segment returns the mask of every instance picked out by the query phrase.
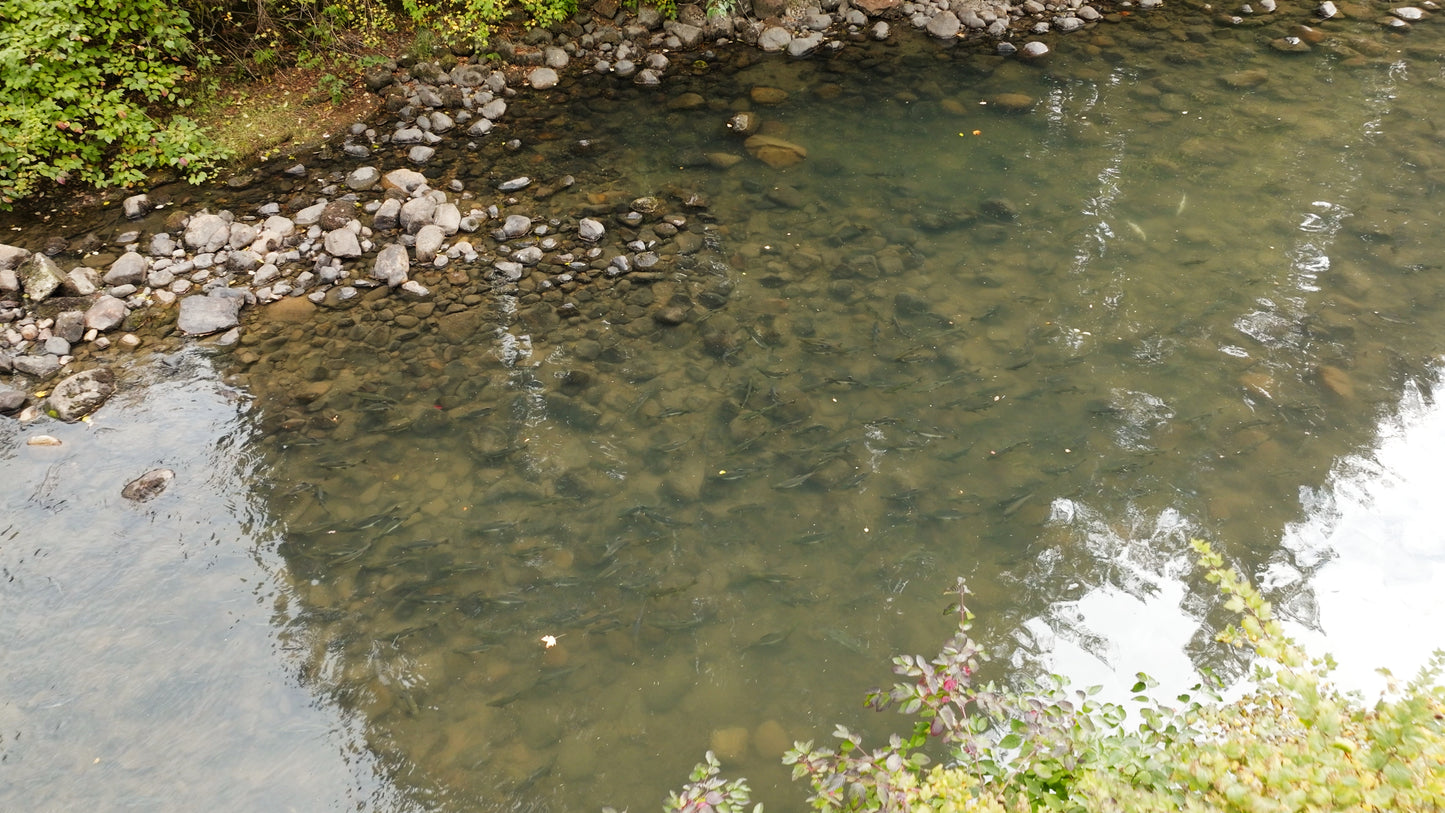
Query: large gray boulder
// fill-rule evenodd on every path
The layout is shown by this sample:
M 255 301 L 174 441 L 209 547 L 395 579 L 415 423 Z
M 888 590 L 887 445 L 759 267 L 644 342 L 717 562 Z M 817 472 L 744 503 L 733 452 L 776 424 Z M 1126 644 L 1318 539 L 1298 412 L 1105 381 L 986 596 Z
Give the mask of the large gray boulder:
M 356 234 L 347 228 L 340 228 L 330 231 L 325 235 L 324 244 L 325 251 L 333 257 L 352 258 L 361 256 L 362 250 L 360 243 Z
M 193 295 L 184 298 L 180 302 L 177 324 L 182 333 L 192 336 L 203 336 L 227 330 L 239 324 L 239 313 L 244 300 L 233 296 Z
M 85 371 L 69 376 L 58 383 L 47 400 L 46 410 L 55 417 L 66 422 L 73 422 L 79 420 L 101 406 L 116 390 L 114 373 L 108 368 L 101 367 Z
M 10 270 L 16 268 L 31 255 L 30 251 L 26 249 L 14 246 L 4 244 L 0 244 L 0 270 Z
M 28 396 L 24 391 L 0 384 L 0 414 L 7 414 L 18 410 L 25 405 Z
M 432 224 L 438 205 L 437 201 L 428 196 L 408 200 L 402 205 L 399 219 L 401 227 L 410 234 L 414 234 L 423 226 Z
M 220 216 L 208 213 L 202 213 L 193 216 L 188 223 L 183 238 L 186 245 L 199 253 L 213 253 L 227 245 L 229 240 L 230 224 Z
M 39 302 L 49 297 L 63 282 L 64 276 L 56 264 L 44 254 L 33 254 L 19 265 L 16 271 L 20 284 L 26 295 L 34 302 Z
M 148 268 L 148 264 L 145 257 L 135 252 L 127 252 L 115 261 L 103 277 L 105 284 L 114 286 L 131 284 L 136 285 L 143 284 Z
M 60 370 L 62 365 L 56 356 L 47 354 L 17 356 L 12 361 L 13 370 L 42 380 L 51 377 Z
M 410 267 L 410 261 L 405 247 L 400 244 L 392 243 L 384 247 L 377 255 L 371 274 L 374 279 L 385 281 L 389 287 L 395 288 L 407 281 Z
M 103 333 L 114 329 L 122 324 L 128 314 L 127 306 L 123 300 L 109 295 L 103 295 L 85 312 L 84 323 L 87 329 L 93 329 Z

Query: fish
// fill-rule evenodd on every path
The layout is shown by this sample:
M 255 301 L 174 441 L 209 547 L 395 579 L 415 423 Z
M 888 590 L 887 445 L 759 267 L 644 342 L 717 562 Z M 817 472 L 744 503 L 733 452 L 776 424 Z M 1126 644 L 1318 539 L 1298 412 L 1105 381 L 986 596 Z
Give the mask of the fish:
M 790 628 L 785 631 L 768 633 L 742 648 L 744 652 L 753 650 L 770 648 L 778 646 L 786 641 L 792 633 L 794 628 Z

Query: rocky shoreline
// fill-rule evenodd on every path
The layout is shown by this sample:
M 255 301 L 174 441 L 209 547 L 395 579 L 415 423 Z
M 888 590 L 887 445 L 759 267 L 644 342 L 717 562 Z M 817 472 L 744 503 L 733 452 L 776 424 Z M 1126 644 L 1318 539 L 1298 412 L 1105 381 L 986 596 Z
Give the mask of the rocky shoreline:
M 258 305 L 281 302 L 295 320 L 318 308 L 343 309 L 384 297 L 407 304 L 395 325 L 405 333 L 429 319 L 441 333 L 461 333 L 459 314 L 501 294 L 525 306 L 545 304 L 556 321 L 595 315 L 679 325 L 697 307 L 707 310 L 725 305 L 731 283 L 715 275 L 675 276 L 705 264 L 709 246 L 707 201 L 690 190 L 635 190 L 636 196 L 578 189 L 572 175 L 539 180 L 520 175 L 483 188 L 446 171 L 437 150 L 475 151 L 523 94 L 604 75 L 649 87 L 735 43 L 802 58 L 841 51 L 852 41 L 889 38 L 894 25 L 916 28 L 941 44 L 983 39 L 1002 58 L 1034 59 L 1049 53 L 1046 43 L 1011 39 L 1093 27 L 1160 4 L 1151 0 L 1104 10 L 1078 0 L 1013 4 L 999 0 L 825 0 L 818 6 L 788 8 L 775 0 L 754 0 L 751 17 L 709 17 L 696 5 L 680 6 L 677 19 L 664 21 L 650 8 L 631 15 L 606 0 L 552 29 L 492 43 L 506 62 L 495 66 L 464 48 L 440 50 L 433 60 L 400 59 L 370 72 L 366 84 L 384 100 L 388 123 L 355 123 L 342 140 L 321 150 L 352 161 L 350 171 L 314 172 L 301 162 L 283 169 L 317 191 L 265 202 L 251 211 L 170 211 L 145 193 L 124 199 L 124 214 L 138 225 L 109 242 L 120 250 L 111 255 L 98 237 L 74 247 L 54 238 L 39 251 L 0 244 L 0 376 L 0 412 L 28 420 L 45 414 L 76 421 L 89 412 L 55 401 L 64 386 L 42 399 L 51 379 L 100 359 L 100 350 L 138 347 L 154 336 L 210 337 L 221 347 L 243 344 L 242 311 Z M 743 140 L 741 153 L 714 153 L 704 157 L 720 170 L 750 158 L 778 169 L 806 159 L 803 147 L 757 131 L 757 115 L 746 110 L 718 121 Z M 702 99 L 677 98 L 671 104 L 705 113 Z M 78 254 L 82 261 L 65 271 L 60 263 Z M 1339 14 L 1329 2 L 1314 15 Z M 567 202 L 542 204 L 565 190 Z M 1250 13 L 1274 12 L 1267 0 Z M 601 289 L 614 304 L 599 307 Z

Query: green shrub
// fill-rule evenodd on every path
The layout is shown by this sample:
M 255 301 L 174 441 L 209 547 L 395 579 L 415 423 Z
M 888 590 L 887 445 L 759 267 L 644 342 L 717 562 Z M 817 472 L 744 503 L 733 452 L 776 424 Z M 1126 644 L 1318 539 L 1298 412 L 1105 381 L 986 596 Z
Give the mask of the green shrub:
M 1445 653 L 1438 652 L 1411 683 L 1392 686 L 1372 707 L 1330 683 L 1332 660 L 1309 658 L 1273 618 L 1268 602 L 1204 543 L 1194 543 L 1201 562 L 1241 620 L 1220 639 L 1253 649 L 1259 658 L 1251 689 L 1242 697 L 1226 703 L 1212 686 L 1164 702 L 1150 694 L 1153 684 L 1143 675 L 1135 686 L 1138 723 L 1121 706 L 1090 700 L 1091 692 L 1068 692 L 1063 677 L 1015 690 L 973 681 L 984 653 L 968 635 L 972 617 L 961 602 L 967 591 L 959 583 L 960 629 L 936 658 L 896 657 L 894 672 L 907 679 L 887 692 L 873 692 L 869 701 L 878 709 L 895 706 L 917 718 L 909 737 L 893 736 L 885 747 L 866 750 L 859 736 L 839 726 L 837 750 L 799 743 L 784 759 L 811 789 L 810 805 L 818 811 L 1079 811 L 1236 811 L 1254 813 L 1297 811 L 1439 811 L 1445 804 L 1445 691 L 1439 684 Z M 682 791 L 669 797 L 667 811 L 744 811 L 750 803 L 745 782 L 722 779 L 711 753 Z M 921 748 L 939 740 L 948 745 L 949 763 L 933 767 Z
M 205 175 L 217 157 L 216 150 L 190 119 L 177 115 L 164 118 L 157 112 L 187 105 L 181 87 L 192 76 L 186 60 L 194 57 L 187 14 L 163 0 L 9 0 L 0 14 L 0 205 L 6 206 L 34 191 L 45 178 L 60 183 L 75 180 L 103 187 L 139 182 L 151 170 L 174 167 L 193 180 Z

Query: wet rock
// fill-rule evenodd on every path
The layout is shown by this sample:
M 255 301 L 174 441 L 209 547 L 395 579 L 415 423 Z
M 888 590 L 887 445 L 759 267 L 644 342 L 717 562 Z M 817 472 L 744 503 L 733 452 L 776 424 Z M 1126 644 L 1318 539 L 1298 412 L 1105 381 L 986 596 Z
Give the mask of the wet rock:
M 371 278 L 386 282 L 389 287 L 395 288 L 401 285 L 407 280 L 410 268 L 410 262 L 408 258 L 406 248 L 399 244 L 393 243 L 387 245 L 378 253 L 371 272 Z
M 558 84 L 559 78 L 556 70 L 551 67 L 538 67 L 529 72 L 528 77 L 528 82 L 531 87 L 536 90 L 544 90 L 552 88 Z
M 531 185 L 532 181 L 528 176 L 520 176 L 500 183 L 497 188 L 499 192 L 508 193 L 519 191 Z
M 57 357 L 49 354 L 16 356 L 12 361 L 13 370 L 42 380 L 51 377 L 61 369 L 62 365 Z
M 132 220 L 138 219 L 143 216 L 151 210 L 152 206 L 151 202 L 147 195 L 143 194 L 139 194 L 125 198 L 122 203 L 123 212 L 126 218 Z
M 1410 22 L 1417 22 L 1423 20 L 1428 16 L 1426 12 L 1417 7 L 1408 6 L 1406 7 L 1398 7 L 1390 9 L 1390 14 L 1399 19 Z
M 756 46 L 766 52 L 780 52 L 787 48 L 793 39 L 791 33 L 779 26 L 769 26 L 763 30 L 758 39 Z
M 355 232 L 347 228 L 338 228 L 328 232 L 325 236 L 323 245 L 326 253 L 334 257 L 345 258 L 353 258 L 361 256 L 363 252 L 358 238 Z
M 190 336 L 202 336 L 230 329 L 239 323 L 239 313 L 244 300 L 235 296 L 191 295 L 180 300 L 177 322 L 178 329 L 184 334 Z
M 423 165 L 430 161 L 436 152 L 435 148 L 423 145 L 418 145 L 411 148 L 408 152 L 408 160 L 417 165 Z
M 750 112 L 740 112 L 730 117 L 725 126 L 729 130 L 740 135 L 751 135 L 756 132 L 761 122 L 760 117 Z
M 48 257 L 43 254 L 32 254 L 16 268 L 16 275 L 21 287 L 32 302 L 40 302 L 52 295 L 62 283 L 64 278 L 57 265 Z
M 187 224 L 183 239 L 186 246 L 200 253 L 213 253 L 227 245 L 229 239 L 230 223 L 218 215 L 202 213 L 193 216 Z
M 68 377 L 57 384 L 47 400 L 46 412 L 63 421 L 74 422 L 98 409 L 116 390 L 114 372 L 103 367 L 84 371 Z
M 1020 57 L 1026 59 L 1037 59 L 1047 55 L 1050 51 L 1047 45 L 1042 42 L 1036 40 L 1027 42 L 1018 52 Z
M 11 414 L 24 406 L 28 396 L 24 391 L 0 384 L 0 414 Z
M 643 87 L 657 87 L 660 83 L 660 78 L 655 70 L 650 68 L 646 68 L 638 72 L 634 78 L 634 84 Z
M 30 446 L 42 446 L 57 447 L 62 445 L 62 441 L 50 435 L 41 434 L 28 438 L 26 443 Z
M 600 240 L 605 236 L 606 230 L 602 223 L 592 218 L 584 218 L 579 221 L 578 228 L 578 235 L 581 240 L 588 242 L 596 242 Z
M 125 485 L 121 492 L 123 498 L 135 502 L 143 502 L 151 499 L 164 492 L 176 475 L 173 470 L 167 469 L 154 469 L 143 474 Z
M 501 231 L 503 239 L 512 239 L 523 236 L 531 231 L 532 227 L 532 221 L 529 217 L 522 215 L 514 214 L 508 216 L 504 222 Z
M 423 141 L 425 134 L 423 130 L 419 127 L 405 127 L 395 131 L 391 137 L 392 144 L 403 145 L 410 145 L 419 144 Z
M 420 301 L 428 299 L 432 296 L 431 291 L 420 283 L 414 280 L 408 280 L 401 285 L 398 290 L 399 294 L 405 299 L 412 301 Z
M 1323 19 L 1331 19 L 1337 17 L 1340 13 L 1338 8 L 1335 3 L 1328 0 L 1324 2 L 1320 3 L 1315 12 Z
M 744 142 L 744 146 L 753 157 L 775 169 L 784 168 L 798 164 L 806 158 L 808 151 L 799 145 L 775 137 L 758 134 L 750 137 Z
M 470 136 L 477 137 L 485 135 L 491 131 L 494 125 L 490 119 L 484 118 L 479 118 L 468 128 L 467 133 Z
M 137 285 L 144 282 L 148 268 L 148 264 L 144 256 L 134 252 L 127 252 L 115 261 L 104 276 L 103 281 L 108 285 Z

